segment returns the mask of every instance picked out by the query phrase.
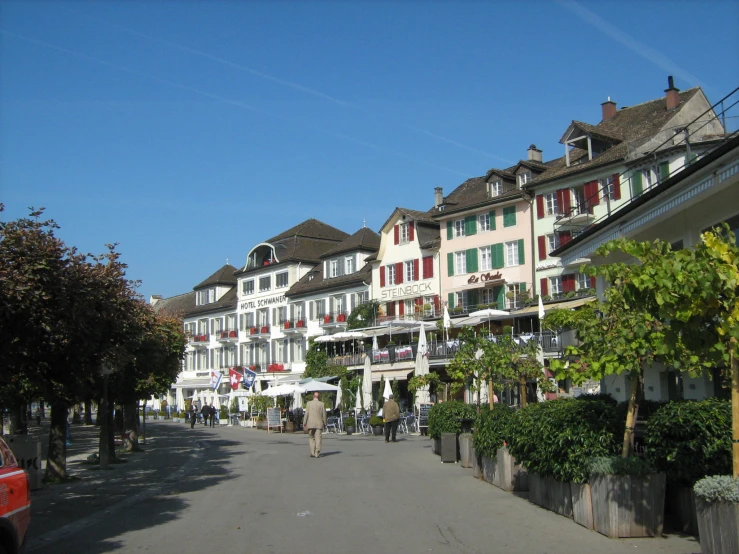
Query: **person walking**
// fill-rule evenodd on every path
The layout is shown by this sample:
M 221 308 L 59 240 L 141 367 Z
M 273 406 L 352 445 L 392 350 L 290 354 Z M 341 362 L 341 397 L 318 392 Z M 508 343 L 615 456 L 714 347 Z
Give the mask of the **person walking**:
M 204 404 L 202 408 L 200 413 L 203 419 L 203 422 L 206 427 L 208 426 L 208 419 L 210 415 L 211 417 L 211 413 L 209 405 L 205 404 Z
M 210 423 L 210 427 L 214 427 L 214 424 L 218 413 L 217 411 L 212 404 L 209 405 Z
M 193 429 L 195 425 L 195 423 L 197 416 L 197 409 L 194 402 L 192 404 L 191 402 L 190 413 L 190 419 L 191 429 Z
M 316 458 L 320 457 L 320 453 L 322 442 L 322 433 L 327 421 L 326 411 L 324 403 L 319 400 L 319 392 L 314 392 L 313 400 L 309 401 L 306 406 L 303 423 L 304 428 L 309 429 L 309 436 L 310 456 Z
M 400 410 L 398 405 L 394 398 L 394 394 L 389 394 L 389 400 L 384 403 L 383 408 L 384 419 L 385 421 L 384 428 L 385 441 L 386 443 L 390 442 L 390 437 L 392 433 L 392 442 L 397 442 L 396 437 L 397 427 L 400 415 Z

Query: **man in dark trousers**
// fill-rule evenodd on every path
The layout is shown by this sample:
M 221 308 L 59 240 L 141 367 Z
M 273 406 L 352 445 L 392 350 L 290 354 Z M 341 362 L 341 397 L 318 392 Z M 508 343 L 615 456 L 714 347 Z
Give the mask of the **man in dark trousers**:
M 213 405 L 212 406 L 212 402 L 209 406 L 210 423 L 210 427 L 214 427 L 217 411 Z
M 327 421 L 326 411 L 324 403 L 319 400 L 319 393 L 314 391 L 314 399 L 307 403 L 304 415 L 304 420 L 303 424 L 304 428 L 309 430 L 309 439 L 310 453 L 311 457 L 319 458 L 322 444 L 322 433 Z
M 210 407 L 206 404 L 204 404 L 200 412 L 203 419 L 204 424 L 207 428 L 208 424 L 208 419 L 211 414 Z
M 394 401 L 394 395 L 390 393 L 389 400 L 383 404 L 383 416 L 385 420 L 385 427 L 384 431 L 385 437 L 385 443 L 390 442 L 390 437 L 392 432 L 392 442 L 397 442 L 396 437 L 397 427 L 400 415 L 399 405 Z
M 195 428 L 194 427 L 197 416 L 197 409 L 194 402 L 192 404 L 191 402 L 190 413 L 190 419 L 191 429 Z

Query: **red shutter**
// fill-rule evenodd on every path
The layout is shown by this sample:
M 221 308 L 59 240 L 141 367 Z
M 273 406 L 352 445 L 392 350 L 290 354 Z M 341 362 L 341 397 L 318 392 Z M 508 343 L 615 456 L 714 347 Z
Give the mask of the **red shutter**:
M 394 244 L 397 245 L 399 244 L 399 225 L 395 225 L 394 228 Z
M 538 260 L 542 260 L 546 259 L 547 255 L 546 248 L 546 236 L 539 236 L 537 240 L 538 244 Z
M 414 233 L 415 235 L 414 228 L 414 222 L 411 222 L 407 225 L 409 225 L 409 241 L 414 241 Z
M 563 292 L 570 292 L 575 291 L 575 284 L 576 280 L 574 274 L 568 274 L 566 275 L 562 275 L 562 286 Z
M 404 310 L 405 302 L 403 301 L 399 301 L 398 304 L 398 314 L 399 316 L 403 316 L 404 314 Z
M 440 310 L 441 305 L 440 304 L 440 299 L 439 295 L 434 295 L 433 301 L 434 303 L 434 309 L 436 314 L 438 314 Z
M 542 195 L 537 195 L 536 199 L 537 219 L 540 219 L 544 217 L 544 199 Z
M 559 189 L 556 193 L 557 195 L 558 213 L 566 215 L 569 215 L 571 208 L 571 195 L 569 189 Z
M 613 183 L 614 197 L 613 195 L 614 200 L 620 200 L 621 198 L 620 183 L 620 175 L 618 174 L 614 174 L 613 177 Z
M 571 233 L 570 231 L 560 231 L 559 234 L 559 242 L 560 246 L 562 246 L 568 243 L 572 240 Z
M 380 269 L 380 287 L 385 287 L 385 266 L 381 266 Z
M 540 281 L 540 294 L 542 297 L 548 295 L 548 279 L 546 278 L 541 278 Z
M 387 316 L 391 316 L 394 317 L 395 315 L 395 302 L 389 302 L 386 304 L 387 308 Z
M 599 185 L 597 179 L 585 185 L 585 194 L 588 207 L 594 206 L 599 204 Z
M 416 281 L 420 280 L 419 265 L 419 259 L 414 259 L 413 263 L 414 271 L 414 280 Z
M 423 279 L 433 278 L 433 257 L 429 256 L 423 257 Z
M 399 262 L 395 264 L 396 266 L 396 277 L 395 281 L 397 285 L 403 283 L 403 262 Z
M 590 280 L 590 288 L 596 289 L 596 278 L 595 276 L 591 276 L 589 280 Z

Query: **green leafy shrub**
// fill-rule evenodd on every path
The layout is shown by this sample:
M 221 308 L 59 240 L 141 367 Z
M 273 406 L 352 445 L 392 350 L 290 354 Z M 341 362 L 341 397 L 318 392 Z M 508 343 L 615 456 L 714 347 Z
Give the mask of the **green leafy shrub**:
M 488 458 L 495 459 L 497 455 L 497 450 L 506 442 L 510 441 L 510 427 L 513 420 L 516 416 L 516 411 L 505 406 L 498 405 L 491 411 L 488 405 L 483 405 L 475 421 L 475 432 L 473 438 L 473 443 L 476 454 L 484 456 Z
M 219 410 L 219 419 L 228 419 L 228 408 L 225 406 L 221 406 Z
M 727 475 L 717 475 L 713 476 L 705 477 L 697 482 L 693 488 L 695 495 L 707 501 L 720 502 L 739 503 L 739 479 L 735 479 L 731 476 Z
M 642 458 L 633 456 L 625 458 L 618 456 L 616 457 L 593 457 L 588 462 L 588 467 L 590 474 L 615 475 L 638 475 L 643 476 L 655 472 L 655 468 Z
M 681 486 L 691 486 L 704 476 L 711 475 L 731 474 L 731 405 L 729 401 L 714 398 L 700 402 L 692 401 L 671 402 L 658 409 L 647 422 L 646 448 L 648 458 L 658 471 L 665 473 L 670 484 Z
M 344 418 L 343 422 L 345 427 L 355 427 L 356 423 L 355 417 L 349 416 L 345 418 Z
M 521 410 L 511 422 L 510 429 L 509 450 L 519 463 L 524 464 L 529 471 L 565 482 L 586 483 L 590 474 L 588 462 L 592 457 L 618 455 L 624 428 L 624 419 L 620 416 L 617 406 L 610 402 L 602 400 L 559 399 L 542 403 L 532 404 Z
M 375 415 L 371 416 L 369 420 L 369 424 L 371 427 L 382 426 L 384 425 L 383 418 Z
M 428 433 L 431 438 L 436 439 L 440 438 L 442 433 L 458 433 L 461 429 L 461 419 L 474 419 L 476 416 L 476 407 L 459 401 L 450 401 L 434 405 L 429 412 L 428 429 Z

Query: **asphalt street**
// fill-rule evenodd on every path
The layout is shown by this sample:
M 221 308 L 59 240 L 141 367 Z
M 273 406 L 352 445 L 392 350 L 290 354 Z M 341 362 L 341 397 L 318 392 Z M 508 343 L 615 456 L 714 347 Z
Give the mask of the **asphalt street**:
M 525 493 L 513 495 L 472 477 L 472 471 L 455 464 L 443 464 L 432 452 L 429 438 L 402 435 L 398 443 L 386 444 L 381 437 L 325 435 L 321 459 L 310 458 L 306 434 L 278 434 L 238 427 L 194 428 L 170 421 L 147 423 L 149 438 L 145 453 L 128 456 L 129 461 L 108 472 L 75 466 L 79 480 L 68 484 L 48 486 L 34 495 L 34 513 L 28 553 L 105 553 L 154 552 L 158 554 L 229 553 L 456 553 L 683 553 L 701 552 L 694 537 L 670 534 L 662 538 L 613 540 L 587 530 L 569 520 L 528 503 Z

